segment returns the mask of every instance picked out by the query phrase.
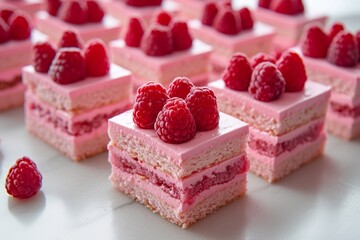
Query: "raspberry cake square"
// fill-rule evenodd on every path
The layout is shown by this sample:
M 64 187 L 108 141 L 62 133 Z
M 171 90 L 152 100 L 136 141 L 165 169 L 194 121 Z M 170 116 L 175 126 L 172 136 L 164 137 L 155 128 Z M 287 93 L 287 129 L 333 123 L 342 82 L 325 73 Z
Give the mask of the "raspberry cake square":
M 265 23 L 274 27 L 276 32 L 276 36 L 273 42 L 273 50 L 278 51 L 283 51 L 297 44 L 306 25 L 310 24 L 317 23 L 324 25 L 328 17 L 318 15 L 310 14 L 306 9 L 304 5 L 302 0 L 291 1 L 287 0 L 258 0 L 258 8 L 254 11 L 254 15 L 255 19 L 261 22 Z
M 218 79 L 225 68 L 232 55 L 237 52 L 243 52 L 249 56 L 253 56 L 257 53 L 262 52 L 266 53 L 270 51 L 270 47 L 275 33 L 272 27 L 258 22 L 254 22 L 253 20 L 251 11 L 246 7 L 236 10 L 222 3 L 208 2 L 205 7 L 201 19 L 197 19 L 191 20 L 189 24 L 191 32 L 195 38 L 203 41 L 213 47 L 214 50 L 211 56 L 211 70 L 213 74 L 212 79 Z
M 275 65 L 267 60 L 259 62 L 252 69 L 246 55 L 239 53 L 234 55 L 223 75 L 222 79 L 209 83 L 208 87 L 215 92 L 219 105 L 219 110 L 240 119 L 250 125 L 250 135 L 247 147 L 247 155 L 250 162 L 250 171 L 260 176 L 269 182 L 274 182 L 284 177 L 297 169 L 302 165 L 315 159 L 322 155 L 326 137 L 324 129 L 324 121 L 330 95 L 330 87 L 307 80 L 304 66 L 300 57 L 294 52 L 285 52 Z
M 137 18 L 132 18 L 129 22 L 129 31 L 127 31 L 124 38 L 111 42 L 110 46 L 113 62 L 131 71 L 133 76 L 135 90 L 141 85 L 149 81 L 157 82 L 167 87 L 172 79 L 178 76 L 184 76 L 190 78 L 195 85 L 206 85 L 209 77 L 209 60 L 212 49 L 210 46 L 198 40 L 194 40 L 188 31 L 188 27 L 185 21 L 174 19 L 169 14 L 169 18 L 168 26 L 158 22 L 153 23 L 147 28 L 142 20 Z
M 127 110 L 131 107 L 132 90 L 131 77 L 129 72 L 109 62 L 104 44 L 101 40 L 95 39 L 88 42 L 83 51 L 76 47 L 60 48 L 57 52 L 49 42 L 38 42 L 34 48 L 34 66 L 26 66 L 23 70 L 23 80 L 27 87 L 25 99 L 25 121 L 27 130 L 58 150 L 66 156 L 77 161 L 84 159 L 106 150 L 108 141 L 107 128 L 107 122 L 109 118 Z
M 359 45 L 360 41 L 360 30 L 356 35 L 346 30 L 343 24 L 339 23 L 334 23 L 329 30 L 325 30 L 322 26 L 316 25 L 312 25 L 305 29 L 304 35 L 296 49 L 302 55 L 311 80 L 333 87 L 326 121 L 326 125 L 329 132 L 338 137 L 348 140 L 356 138 L 360 136 L 360 53 Z
M 32 42 L 31 38 L 32 32 L 27 15 L 23 12 L 19 10 L 15 11 L 6 8 L 0 9 L 2 13 L 6 13 L 9 15 L 1 14 L 0 21 L 0 100 L 0 111 L 2 111 L 20 106 L 24 103 L 24 96 L 25 87 L 22 83 L 21 78 L 21 70 L 23 66 L 27 65 L 31 62 Z
M 109 161 L 112 167 L 110 179 L 116 189 L 141 203 L 171 222 L 185 228 L 230 202 L 246 194 L 247 184 L 246 175 L 248 167 L 245 151 L 248 134 L 248 125 L 241 121 L 226 114 L 218 112 L 215 94 L 206 87 L 189 87 L 189 80 L 184 78 L 176 78 L 170 85 L 168 91 L 161 85 L 157 83 L 149 83 L 140 87 L 137 96 L 134 109 L 109 119 L 109 130 L 110 142 L 108 146 L 109 152 Z
M 57 1 L 50 1 L 47 11 L 40 11 L 35 17 L 35 23 L 38 30 L 48 36 L 50 41 L 58 42 L 65 31 L 72 31 L 78 33 L 85 42 L 93 38 L 100 38 L 106 43 L 112 40 L 119 38 L 121 29 L 120 23 L 115 19 L 104 12 L 102 4 L 96 0 L 76 1 L 78 0 L 60 1 L 56 4 Z

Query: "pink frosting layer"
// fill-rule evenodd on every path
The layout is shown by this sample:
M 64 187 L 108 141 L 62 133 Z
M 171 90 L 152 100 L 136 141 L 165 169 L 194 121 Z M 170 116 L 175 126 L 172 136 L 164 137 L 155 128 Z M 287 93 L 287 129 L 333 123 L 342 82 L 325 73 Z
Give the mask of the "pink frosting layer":
M 241 121 L 224 113 L 220 113 L 220 117 L 219 126 L 213 130 L 202 132 L 197 132 L 194 138 L 187 142 L 180 144 L 169 144 L 162 141 L 156 134 L 155 130 L 149 129 L 140 129 L 133 123 L 132 110 L 131 110 L 114 117 L 109 120 L 109 135 L 110 139 L 114 139 L 119 131 L 122 131 L 126 134 L 135 136 L 144 139 L 144 144 L 148 145 L 148 146 L 166 154 L 170 160 L 176 162 L 180 166 L 189 158 L 209 148 L 218 142 L 222 142 L 226 139 L 230 139 L 240 134 L 246 134 L 248 131 L 248 125 Z
M 327 98 L 330 93 L 330 87 L 310 81 L 307 81 L 304 88 L 304 91 L 291 93 L 286 92 L 278 99 L 274 101 L 270 102 L 265 102 L 259 101 L 253 98 L 248 92 L 244 91 L 238 91 L 232 90 L 226 87 L 223 80 L 218 80 L 208 84 L 209 87 L 213 89 L 217 93 L 221 93 L 226 95 L 232 98 L 234 103 L 238 102 L 256 110 L 261 113 L 279 121 L 290 115 L 294 111 L 300 108 L 306 108 L 312 106 L 318 102 L 320 98 Z
M 30 39 L 26 39 L 28 40 L 16 41 L 11 40 L 5 43 L 0 44 L 0 72 L 7 70 L 11 68 L 21 67 L 26 65 L 30 63 L 31 60 L 32 44 Z
M 127 86 L 131 84 L 131 77 L 130 72 L 114 64 L 112 64 L 108 75 L 102 77 L 98 77 L 88 78 L 82 81 L 66 85 L 61 85 L 56 83 L 51 79 L 49 75 L 36 72 L 32 66 L 27 66 L 23 68 L 23 80 L 26 84 L 28 81 L 32 81 L 37 83 L 37 84 L 45 86 L 60 95 L 71 100 L 71 99 L 75 99 L 80 95 L 89 94 L 89 96 L 96 93 L 100 89 L 111 88 L 112 86 L 116 86 L 120 84 L 123 84 Z M 124 89 L 124 91 L 129 91 L 128 89 Z
M 13 81 L 16 77 L 21 76 L 22 71 L 22 67 L 16 67 L 14 68 L 2 71 L 0 71 L 0 83 L 4 83 Z M 0 88 L 1 90 L 1 86 Z

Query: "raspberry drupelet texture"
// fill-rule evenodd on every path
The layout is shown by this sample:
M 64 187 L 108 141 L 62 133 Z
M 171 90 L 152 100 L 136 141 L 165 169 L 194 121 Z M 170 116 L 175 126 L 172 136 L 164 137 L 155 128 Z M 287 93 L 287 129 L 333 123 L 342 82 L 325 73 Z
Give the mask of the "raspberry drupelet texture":
M 251 65 L 251 66 L 253 69 L 259 64 L 263 62 L 270 62 L 275 64 L 276 62 L 276 61 L 275 57 L 269 55 L 265 53 L 258 53 L 252 57 L 250 61 Z
M 73 47 L 78 47 L 76 48 L 82 49 L 83 43 L 83 41 L 80 36 L 76 32 L 70 31 L 65 31 L 62 36 L 59 42 L 58 47 L 58 48 Z
M 154 24 L 145 31 L 140 47 L 146 55 L 153 56 L 162 56 L 170 54 L 174 51 L 171 33 L 171 31 L 169 27 L 158 24 Z
M 324 58 L 326 57 L 329 45 L 329 41 L 328 36 L 324 33 L 320 25 L 314 24 L 316 25 L 311 25 L 307 27 L 306 28 L 300 40 L 300 45 L 302 53 L 306 56 L 314 58 Z
M 249 61 L 246 55 L 245 55 L 241 53 L 236 53 L 231 58 L 229 63 L 222 76 L 222 78 L 224 81 L 226 86 L 231 89 L 241 91 L 247 91 L 248 88 L 250 83 L 252 71 Z
M 33 56 L 33 60 L 34 66 L 35 71 L 43 73 L 47 73 L 54 58 L 56 54 L 56 51 L 54 47 L 51 43 L 47 42 L 37 42 L 34 46 Z
M 358 44 L 357 40 L 354 36 L 354 35 L 349 32 L 345 31 L 342 31 L 336 35 L 330 45 L 327 57 L 328 61 L 336 65 L 344 67 L 353 67 L 357 65 L 358 60 L 359 56 L 358 49 Z
M 166 90 L 161 84 L 152 82 L 147 82 L 149 83 L 145 84 L 138 88 L 135 103 L 133 109 L 133 120 L 136 125 L 141 128 L 148 129 L 153 129 L 156 118 L 158 114 L 162 109 L 164 105 L 169 98 Z
M 203 10 L 201 20 L 202 24 L 209 26 L 212 26 L 215 18 L 218 12 L 218 8 L 215 2 L 207 2 Z
M 29 157 L 24 157 L 17 160 L 15 164 L 9 170 L 8 174 L 6 178 L 5 186 L 7 193 L 11 195 L 15 198 L 24 199 L 29 198 L 33 196 L 38 192 L 41 187 L 42 183 L 42 176 L 38 169 L 36 165 Z
M 110 63 L 105 43 L 100 39 L 91 39 L 86 45 L 84 49 L 84 55 L 86 71 L 88 76 L 91 77 L 95 77 L 104 76 L 109 73 L 110 67 Z
M 183 99 L 187 99 L 186 98 L 190 91 L 194 86 L 194 85 L 188 78 L 184 77 L 176 77 L 169 85 L 167 92 L 170 98 L 174 97 L 178 97 Z
M 124 39 L 126 45 L 132 47 L 139 47 L 143 36 L 144 34 L 144 24 L 141 20 L 141 19 L 135 17 L 131 17 L 133 18 L 130 18 L 128 26 Z

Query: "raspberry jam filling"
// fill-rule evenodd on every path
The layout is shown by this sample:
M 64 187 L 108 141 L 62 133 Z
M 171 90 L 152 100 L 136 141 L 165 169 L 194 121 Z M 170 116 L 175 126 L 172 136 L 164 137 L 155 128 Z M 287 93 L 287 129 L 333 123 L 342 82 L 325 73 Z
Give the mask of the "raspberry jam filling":
M 251 134 L 250 135 L 249 147 L 255 150 L 259 153 L 266 156 L 271 157 L 276 157 L 286 152 L 290 152 L 300 145 L 316 140 L 319 136 L 323 128 L 323 123 L 319 123 L 309 127 L 306 131 L 295 137 L 290 140 L 281 142 L 274 145 L 269 143 L 264 140 L 257 138 Z
M 43 119 L 54 127 L 64 132 L 69 135 L 74 136 L 80 136 L 84 134 L 89 133 L 98 128 L 108 121 L 108 119 L 116 115 L 120 114 L 123 110 L 117 109 L 110 113 L 106 113 L 97 115 L 92 119 L 84 121 L 74 123 L 71 129 L 69 123 L 63 119 L 51 113 L 49 109 L 44 108 L 40 105 L 33 102 L 30 104 L 30 108 L 33 114 L 37 115 L 39 118 Z
M 211 176 L 203 176 L 203 178 L 189 187 L 184 189 L 179 189 L 174 183 L 168 182 L 164 179 L 160 177 L 155 173 L 136 163 L 121 157 L 115 157 L 116 166 L 126 173 L 132 174 L 136 174 L 147 180 L 152 184 L 159 187 L 166 193 L 172 197 L 190 205 L 194 202 L 195 198 L 197 195 L 213 186 L 227 183 L 233 179 L 239 174 L 247 172 L 248 166 L 247 161 L 244 155 L 240 160 L 231 165 L 227 166 L 225 171 L 219 172 L 212 172 Z
M 14 77 L 11 81 L 2 81 L 0 78 L 0 90 L 2 90 L 13 87 L 20 83 L 21 83 L 22 79 L 20 74 L 19 76 Z
M 332 110 L 341 116 L 346 117 L 350 117 L 355 118 L 360 116 L 360 106 L 357 106 L 352 108 L 347 105 L 336 103 L 334 102 L 330 102 L 330 106 Z

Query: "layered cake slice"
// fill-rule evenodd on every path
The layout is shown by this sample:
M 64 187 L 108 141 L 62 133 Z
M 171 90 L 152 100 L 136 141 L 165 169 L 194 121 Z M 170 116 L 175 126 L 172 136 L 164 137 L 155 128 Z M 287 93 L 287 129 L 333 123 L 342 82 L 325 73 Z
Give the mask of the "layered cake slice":
M 330 30 L 326 33 L 321 26 L 315 25 L 311 25 L 304 31 L 304 35 L 299 44 L 298 52 L 303 55 L 304 62 L 311 80 L 333 87 L 326 121 L 329 132 L 341 138 L 349 140 L 360 136 L 360 69 L 359 58 L 360 54 L 359 50 L 360 38 L 358 32 L 358 38 L 352 33 L 346 30 L 344 26 L 340 23 L 336 23 L 331 26 Z
M 306 25 L 310 24 L 317 23 L 324 25 L 328 17 L 324 16 L 311 14 L 306 10 L 302 0 L 293 1 L 285 0 L 258 0 L 258 8 L 254 12 L 254 16 L 257 20 L 272 26 L 275 28 L 277 34 L 274 39 L 273 46 L 274 51 L 282 51 L 294 46 L 297 44 Z
M 229 114 L 242 120 L 250 125 L 250 136 L 246 152 L 250 162 L 250 171 L 262 177 L 269 182 L 273 182 L 284 177 L 304 164 L 313 160 L 322 155 L 326 137 L 324 130 L 324 120 L 330 96 L 330 87 L 325 86 L 311 81 L 307 81 L 304 66 L 299 56 L 294 52 L 285 52 L 276 64 L 267 61 L 261 62 L 252 69 L 246 55 L 239 53 L 234 55 L 223 75 L 222 79 L 212 82 L 208 85 L 215 93 L 217 97 L 220 111 Z
M 225 68 L 232 55 L 237 52 L 242 52 L 250 56 L 252 56 L 260 52 L 269 53 L 273 38 L 275 35 L 273 28 L 265 24 L 253 21 L 252 14 L 250 10 L 246 7 L 236 10 L 222 3 L 208 2 L 203 10 L 201 18 L 192 20 L 189 24 L 191 32 L 195 38 L 203 41 L 213 47 L 214 50 L 211 56 L 211 66 L 213 75 L 213 79 L 218 79 Z
M 58 0 L 60 1 L 53 0 L 55 1 L 48 1 L 47 11 L 39 11 L 35 17 L 35 21 L 37 29 L 48 36 L 50 41 L 54 42 L 58 42 L 65 31 L 71 31 L 76 32 L 86 41 L 87 41 L 93 38 L 100 38 L 106 43 L 112 40 L 119 38 L 121 29 L 120 23 L 115 19 L 109 15 L 107 15 L 104 11 L 101 3 L 96 0 L 90 0 L 82 1 L 74 0 L 64 1 Z
M 27 15 L 20 11 L 13 12 L 11 9 L 0 9 L 1 13 L 0 20 L 0 111 L 6 110 L 15 107 L 22 105 L 24 101 L 24 95 L 25 87 L 22 83 L 21 78 L 21 70 L 23 66 L 28 65 L 31 61 L 32 44 L 31 37 L 31 29 Z
M 135 90 L 141 85 L 149 81 L 158 82 L 167 87 L 171 80 L 177 76 L 181 75 L 190 78 L 195 85 L 206 85 L 209 77 L 209 60 L 212 49 L 210 46 L 198 40 L 194 40 L 188 30 L 187 23 L 183 21 L 174 19 L 169 15 L 168 21 L 164 22 L 161 17 L 147 28 L 140 18 L 132 18 L 129 23 L 130 27 L 124 38 L 110 43 L 110 49 L 112 54 L 113 62 L 131 71 L 133 75 Z
M 170 86 L 168 92 L 160 84 L 151 82 L 139 88 L 134 109 L 109 119 L 109 135 L 111 140 L 108 147 L 109 151 L 109 161 L 112 167 L 112 172 L 110 178 L 115 188 L 141 203 L 170 221 L 184 228 L 189 226 L 217 209 L 242 196 L 246 193 L 247 185 L 246 175 L 248 167 L 245 148 L 248 137 L 248 126 L 240 120 L 217 111 L 216 98 L 212 91 L 205 87 L 191 87 L 182 80 L 176 79 L 175 87 Z
M 28 66 L 23 69 L 23 80 L 27 87 L 25 99 L 25 119 L 27 130 L 58 150 L 66 156 L 77 161 L 84 159 L 106 150 L 108 141 L 107 128 L 108 119 L 131 108 L 132 89 L 131 77 L 129 72 L 115 65 L 109 63 L 104 43 L 97 38 L 88 42 L 83 50 L 73 47 L 60 48 L 57 52 L 49 42 L 40 42 L 35 45 L 34 50 L 35 57 L 33 66 Z

